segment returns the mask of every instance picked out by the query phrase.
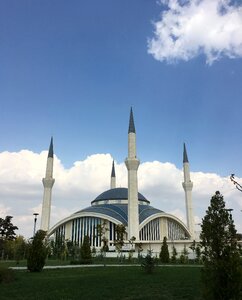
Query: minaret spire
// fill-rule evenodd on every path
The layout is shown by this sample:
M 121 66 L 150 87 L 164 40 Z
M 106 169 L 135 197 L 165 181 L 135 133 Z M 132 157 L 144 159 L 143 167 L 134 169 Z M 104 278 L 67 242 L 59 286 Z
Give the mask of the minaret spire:
M 130 114 L 129 127 L 128 133 L 132 133 L 130 132 L 135 133 L 136 133 L 135 130 L 134 120 L 133 115 L 133 111 L 131 106 Z
M 53 157 L 54 153 L 53 148 L 53 137 L 51 137 L 51 140 L 49 148 L 48 157 L 54 158 Z
M 140 162 L 136 156 L 136 135 L 132 107 L 130 113 L 129 125 L 128 138 L 128 156 L 125 162 L 128 172 L 128 239 L 135 237 L 137 242 L 139 239 L 139 217 L 138 194 L 138 187 L 137 172 Z
M 116 177 L 115 172 L 114 159 L 112 164 L 111 179 L 111 187 L 109 188 L 113 189 L 116 188 Z
M 55 180 L 53 177 L 53 163 L 54 159 L 53 144 L 53 136 L 51 139 L 47 160 L 46 173 L 45 178 L 42 179 L 43 184 L 44 188 L 44 192 L 42 206 L 41 224 L 40 229 L 47 231 L 49 230 L 50 219 L 51 205 L 52 187 L 53 187 Z
M 186 147 L 185 143 L 184 142 L 184 146 L 183 149 L 184 147 L 183 154 L 183 163 L 189 163 L 187 154 Z
M 190 170 L 188 158 L 185 144 L 184 142 L 183 159 L 183 166 L 184 178 L 184 182 L 182 183 L 185 193 L 186 208 L 187 222 L 187 226 L 191 234 L 191 238 L 194 239 L 194 219 L 192 203 L 192 193 L 193 183 L 190 178 Z

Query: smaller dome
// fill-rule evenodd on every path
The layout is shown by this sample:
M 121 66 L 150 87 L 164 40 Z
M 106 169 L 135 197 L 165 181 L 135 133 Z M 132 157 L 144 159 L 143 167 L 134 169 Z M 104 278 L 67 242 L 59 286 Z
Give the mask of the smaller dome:
M 115 188 L 106 191 L 102 193 L 94 199 L 91 203 L 92 204 L 93 204 L 100 201 L 115 200 L 128 200 L 128 189 L 126 188 Z M 138 193 L 138 200 L 144 202 L 146 202 L 147 204 L 151 203 L 140 193 Z

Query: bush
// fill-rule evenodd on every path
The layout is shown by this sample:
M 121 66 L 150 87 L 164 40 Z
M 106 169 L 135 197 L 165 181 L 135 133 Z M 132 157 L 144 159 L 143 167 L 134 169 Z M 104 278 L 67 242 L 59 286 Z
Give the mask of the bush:
M 0 267 L 0 285 L 1 283 L 5 283 L 7 284 L 13 282 L 15 279 L 15 274 L 13 270 L 11 269 L 6 268 L 2 267 Z
M 43 269 L 47 255 L 47 248 L 44 244 L 44 239 L 46 235 L 46 232 L 42 230 L 38 230 L 33 239 L 32 243 L 29 248 L 27 260 L 27 267 L 30 272 L 39 272 Z
M 172 251 L 171 262 L 174 263 L 178 262 L 177 261 L 177 251 L 174 245 L 173 244 Z
M 90 245 L 89 238 L 88 236 L 84 236 L 83 245 L 82 243 L 81 250 L 81 260 L 91 260 L 91 258 L 92 258 Z
M 153 273 L 155 266 L 155 260 L 152 256 L 151 251 L 148 251 L 147 255 L 143 258 L 143 261 L 141 265 L 143 269 L 144 269 L 147 274 L 149 274 Z

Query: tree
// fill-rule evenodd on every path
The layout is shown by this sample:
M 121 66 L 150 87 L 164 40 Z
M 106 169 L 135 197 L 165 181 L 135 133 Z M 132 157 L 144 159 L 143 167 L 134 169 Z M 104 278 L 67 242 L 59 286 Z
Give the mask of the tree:
M 211 199 L 210 205 L 207 210 L 201 226 L 202 230 L 200 236 L 202 249 L 202 253 L 204 258 L 204 267 L 202 270 L 202 274 L 203 292 L 205 299 L 227 300 L 232 299 L 241 299 L 240 291 L 241 285 L 241 275 L 239 251 L 237 243 L 236 231 L 232 217 L 231 212 L 225 208 L 225 203 L 222 196 L 218 190 Z
M 33 240 L 29 247 L 27 259 L 27 267 L 30 272 L 41 272 L 44 266 L 48 251 L 47 250 L 47 246 L 45 245 L 45 241 L 46 231 L 40 230 L 38 230 L 33 238 Z
M 183 264 L 188 263 L 188 255 L 189 253 L 186 247 L 186 246 L 185 244 L 182 253 L 181 251 L 180 259 L 180 263 Z
M 174 245 L 173 245 L 172 249 L 172 253 L 171 260 L 173 263 L 176 263 L 177 259 L 177 255 L 178 255 L 177 251 Z
M 119 253 L 120 253 L 124 244 L 124 236 L 126 233 L 126 229 L 124 224 L 120 224 L 116 225 L 116 234 L 115 247 L 118 252 Z
M 55 240 L 51 240 L 50 245 L 51 254 L 56 258 L 61 259 L 63 259 L 65 255 L 64 256 L 66 246 L 65 243 L 64 236 L 59 234 L 57 234 L 55 238 Z
M 163 239 L 163 242 L 160 253 L 160 259 L 162 263 L 168 263 L 169 261 L 169 254 L 167 242 L 167 238 L 165 236 Z
M 7 257 L 8 257 L 8 253 L 5 252 L 8 243 L 8 241 L 13 241 L 16 237 L 15 238 L 16 234 L 15 231 L 18 230 L 18 227 L 14 225 L 13 225 L 11 221 L 13 217 L 11 216 L 6 216 L 5 219 L 1 218 L 0 219 L 0 253 L 2 258 Z
M 107 221 L 105 220 L 104 219 L 102 223 L 97 225 L 96 230 L 97 228 L 97 233 L 101 240 L 103 245 L 101 249 L 101 250 L 105 255 L 108 250 L 109 252 L 108 241 L 108 240 L 106 236 L 107 230 L 108 232 Z
M 0 238 L 8 240 L 14 240 L 16 235 L 15 230 L 18 230 L 18 227 L 13 225 L 11 221 L 13 217 L 11 216 L 6 216 L 5 219 L 0 218 Z
M 20 262 L 18 261 L 25 258 L 25 256 L 27 248 L 27 244 L 23 236 L 17 236 L 15 240 L 13 242 L 12 240 L 14 253 L 14 258 L 17 264 Z
M 153 251 L 149 250 L 148 249 L 147 254 L 142 260 L 143 260 L 141 266 L 145 271 L 148 275 L 149 274 L 153 273 L 155 266 L 155 259 L 156 258 L 152 257 L 152 252 Z
M 84 236 L 83 245 L 82 243 L 81 250 L 81 262 L 84 263 L 91 263 L 91 259 L 92 259 L 90 243 L 89 238 L 88 236 Z

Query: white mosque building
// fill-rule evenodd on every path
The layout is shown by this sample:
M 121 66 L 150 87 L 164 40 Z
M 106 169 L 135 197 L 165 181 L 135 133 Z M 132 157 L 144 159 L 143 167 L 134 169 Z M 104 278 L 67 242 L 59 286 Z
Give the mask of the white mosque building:
M 185 194 L 185 200 L 187 224 L 185 224 L 175 216 L 167 213 L 150 205 L 150 201 L 145 196 L 138 192 L 138 181 L 137 174 L 140 162 L 136 155 L 136 134 L 132 109 L 131 107 L 128 135 L 128 156 L 125 161 L 128 175 L 128 188 L 124 188 L 116 187 L 116 179 L 114 162 L 112 166 L 110 189 L 100 194 L 92 201 L 90 206 L 86 208 L 76 212 L 60 221 L 51 228 L 49 228 L 51 212 L 51 204 L 52 188 L 55 181 L 53 177 L 53 140 L 51 139 L 47 161 L 46 175 L 43 179 L 44 191 L 42 210 L 41 224 L 40 229 L 47 231 L 48 236 L 58 237 L 65 240 L 69 240 L 76 244 L 81 245 L 85 235 L 89 236 L 91 246 L 100 249 L 102 246 L 102 239 L 98 231 L 98 225 L 105 224 L 106 229 L 105 236 L 110 250 L 115 250 L 116 231 L 117 225 L 123 224 L 126 229 L 124 249 L 129 249 L 130 245 L 129 240 L 134 239 L 133 247 L 136 251 L 141 244 L 143 250 L 151 249 L 155 252 L 159 252 L 164 237 L 166 237 L 169 247 L 175 245 L 177 249 L 181 251 L 185 244 L 190 245 L 195 238 L 194 231 L 194 219 L 192 205 L 192 192 L 193 184 L 190 178 L 190 174 L 189 163 L 186 148 L 184 143 L 183 162 L 184 182 L 182 183 Z

